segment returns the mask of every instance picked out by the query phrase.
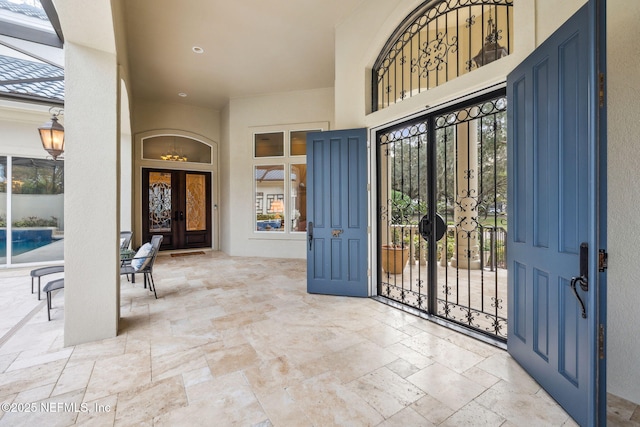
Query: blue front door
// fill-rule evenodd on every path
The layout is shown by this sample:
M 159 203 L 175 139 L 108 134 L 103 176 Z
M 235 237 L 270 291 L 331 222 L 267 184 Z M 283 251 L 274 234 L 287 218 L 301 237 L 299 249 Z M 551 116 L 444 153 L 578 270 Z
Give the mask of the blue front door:
M 598 272 L 598 250 L 603 244 L 605 222 L 599 212 L 605 196 L 599 193 L 599 174 L 604 173 L 604 162 L 599 153 L 598 124 L 601 118 L 595 43 L 596 2 L 592 1 L 583 7 L 508 76 L 508 172 L 510 179 L 508 191 L 509 208 L 508 351 L 532 376 L 580 425 L 595 425 L 602 421 L 605 394 L 603 364 L 604 355 L 599 349 L 599 332 L 605 327 L 605 312 L 599 305 L 598 293 L 604 282 L 604 273 Z
M 367 192 L 367 129 L 354 129 L 335 131 L 311 133 L 307 135 L 307 163 L 308 167 L 307 182 L 307 291 L 311 293 L 352 296 L 368 296 L 368 246 L 367 219 L 368 215 Z

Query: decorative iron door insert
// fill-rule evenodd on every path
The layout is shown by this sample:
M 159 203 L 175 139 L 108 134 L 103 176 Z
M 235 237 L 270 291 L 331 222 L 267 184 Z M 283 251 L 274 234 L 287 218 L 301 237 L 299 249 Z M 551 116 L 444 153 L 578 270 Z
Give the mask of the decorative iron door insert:
M 211 174 L 207 172 L 143 169 L 143 233 L 143 242 L 149 241 L 152 234 L 160 234 L 164 236 L 161 249 L 177 249 L 211 247 Z
M 503 90 L 449 110 L 429 114 L 378 133 L 378 166 L 380 211 L 379 224 L 380 272 L 379 295 L 429 314 L 442 318 L 499 341 L 506 341 L 507 308 L 506 242 L 507 229 L 506 200 L 506 98 Z M 439 220 L 446 233 L 436 233 Z M 423 238 L 419 232 L 425 230 Z

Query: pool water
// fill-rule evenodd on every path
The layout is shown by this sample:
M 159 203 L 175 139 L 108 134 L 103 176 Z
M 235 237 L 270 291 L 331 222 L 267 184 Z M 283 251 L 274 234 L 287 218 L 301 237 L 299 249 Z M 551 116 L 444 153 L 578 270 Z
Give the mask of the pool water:
M 52 241 L 14 241 L 12 247 L 12 255 L 19 255 L 30 251 L 47 245 L 52 243 Z M 7 242 L 2 242 L 2 247 L 0 247 L 0 257 L 6 257 L 6 248 L 5 243 Z
M 14 229 L 12 233 L 12 253 L 14 256 L 51 244 L 54 240 L 52 237 L 52 229 Z M 6 257 L 6 230 L 0 230 L 0 257 Z

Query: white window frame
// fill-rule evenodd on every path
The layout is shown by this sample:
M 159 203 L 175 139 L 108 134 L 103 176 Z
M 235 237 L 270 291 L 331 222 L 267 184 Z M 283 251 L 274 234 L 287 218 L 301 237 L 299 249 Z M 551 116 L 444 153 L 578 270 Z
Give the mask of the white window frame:
M 298 131 L 315 132 L 329 130 L 329 122 L 311 122 L 297 124 L 251 127 L 251 149 L 253 160 L 250 166 L 250 171 L 253 183 L 251 197 L 252 214 L 250 227 L 253 231 L 253 238 L 278 240 L 285 239 L 303 240 L 306 235 L 306 231 L 292 231 L 291 215 L 292 211 L 292 188 L 291 179 L 285 179 L 291 176 L 293 165 L 306 164 L 307 155 L 291 155 L 291 133 Z M 257 216 L 256 201 L 257 192 L 263 192 L 263 212 L 267 213 L 267 193 L 257 189 L 255 171 L 258 166 L 283 166 L 284 213 L 284 231 L 258 231 L 256 225 Z M 284 156 L 256 157 L 255 152 L 255 141 L 256 135 L 267 133 L 276 133 L 283 132 Z

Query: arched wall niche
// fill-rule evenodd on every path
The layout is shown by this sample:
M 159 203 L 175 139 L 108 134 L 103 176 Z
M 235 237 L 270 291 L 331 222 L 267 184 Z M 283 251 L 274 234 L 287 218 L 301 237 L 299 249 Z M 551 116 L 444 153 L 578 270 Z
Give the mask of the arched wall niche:
M 141 245 L 142 215 L 142 173 L 144 168 L 153 169 L 165 169 L 195 171 L 210 171 L 212 182 L 211 188 L 212 236 L 212 250 L 219 250 L 219 211 L 220 197 L 219 146 L 218 142 L 199 134 L 183 130 L 166 128 L 168 129 L 156 129 L 135 134 L 134 161 L 134 244 Z M 160 157 L 174 150 L 176 155 L 186 157 L 185 161 L 175 160 L 164 160 Z

